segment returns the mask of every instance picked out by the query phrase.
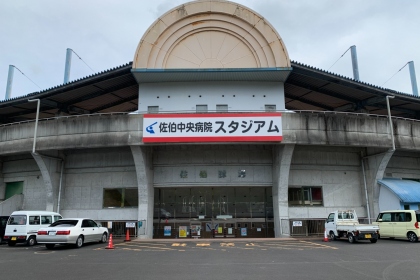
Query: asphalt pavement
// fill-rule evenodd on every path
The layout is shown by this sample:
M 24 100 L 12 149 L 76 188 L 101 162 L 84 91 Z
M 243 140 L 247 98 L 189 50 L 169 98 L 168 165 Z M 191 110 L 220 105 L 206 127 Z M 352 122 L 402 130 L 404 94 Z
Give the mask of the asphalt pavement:
M 322 242 L 323 238 L 230 239 L 213 239 L 205 240 L 183 239 L 159 240 L 132 240 L 125 243 L 123 238 L 114 238 L 112 249 L 106 249 L 110 244 L 87 244 L 78 250 L 70 246 L 58 246 L 52 250 L 47 250 L 43 245 L 10 247 L 6 245 L 0 245 L 0 264 L 2 279 L 58 279 L 62 280 L 87 279 L 183 279 L 318 279 L 326 280 L 347 279 L 419 279 L 420 271 L 420 259 L 418 255 L 420 243 L 413 243 L 403 240 L 379 240 L 375 245 L 367 241 L 351 244 L 345 240 L 330 242 Z

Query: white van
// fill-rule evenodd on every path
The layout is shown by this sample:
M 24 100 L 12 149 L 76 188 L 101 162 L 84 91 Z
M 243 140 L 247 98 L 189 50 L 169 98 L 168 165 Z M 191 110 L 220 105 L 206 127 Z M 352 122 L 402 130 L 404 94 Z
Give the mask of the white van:
M 397 238 L 407 238 L 411 242 L 417 242 L 420 235 L 420 229 L 419 225 L 420 219 L 420 210 L 390 210 L 381 212 L 378 216 L 376 222 L 372 223 L 379 225 L 380 231 L 380 237 Z
M 9 246 L 14 246 L 18 243 L 25 243 L 30 246 L 36 245 L 36 239 L 38 228 L 45 227 L 58 220 L 63 218 L 61 215 L 55 212 L 43 211 L 14 211 L 10 216 L 7 223 L 4 237 L 4 241 L 8 241 L 7 242 Z

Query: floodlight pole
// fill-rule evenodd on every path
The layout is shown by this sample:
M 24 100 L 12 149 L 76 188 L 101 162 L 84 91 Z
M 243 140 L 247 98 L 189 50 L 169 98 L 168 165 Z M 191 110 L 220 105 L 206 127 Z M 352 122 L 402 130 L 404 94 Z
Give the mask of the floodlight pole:
M 68 83 L 69 81 L 70 76 L 71 62 L 72 54 L 72 50 L 71 48 L 67 48 L 66 53 L 65 71 L 64 76 L 64 84 Z
M 14 72 L 14 65 L 9 65 L 8 75 L 7 84 L 6 90 L 5 99 L 6 100 L 10 99 L 12 88 Z
M 34 137 L 32 153 L 34 153 L 35 155 L 36 147 L 36 143 L 37 131 L 39 115 L 40 107 L 40 99 L 28 99 L 28 102 L 37 102 L 37 108 L 36 117 L 34 133 Z
M 359 81 L 359 70 L 357 56 L 356 46 L 354 45 L 350 47 L 351 49 L 352 69 L 353 67 L 353 78 L 357 81 Z

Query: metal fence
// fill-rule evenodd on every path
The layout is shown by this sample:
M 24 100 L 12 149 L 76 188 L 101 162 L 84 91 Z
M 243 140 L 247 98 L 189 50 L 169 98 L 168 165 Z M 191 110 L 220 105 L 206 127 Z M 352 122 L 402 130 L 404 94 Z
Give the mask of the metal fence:
M 290 231 L 290 235 L 293 236 L 302 236 L 323 235 L 324 233 L 325 219 L 320 219 L 318 220 L 289 220 Z
M 127 233 L 127 229 L 130 237 L 137 237 L 138 233 L 137 231 L 137 227 L 131 228 L 133 227 L 128 228 L 126 227 L 126 223 L 135 223 L 136 226 L 138 222 L 132 221 L 110 221 L 112 222 L 112 226 L 110 229 L 108 226 L 110 222 L 106 221 L 100 221 L 103 227 L 108 227 L 109 232 L 109 233 L 113 235 L 113 237 L 125 237 Z
M 289 220 L 290 231 L 290 235 L 293 236 L 320 236 L 324 235 L 325 225 L 325 219 L 319 219 L 317 220 Z M 376 219 L 360 218 L 358 219 L 360 224 L 371 224 L 376 221 Z

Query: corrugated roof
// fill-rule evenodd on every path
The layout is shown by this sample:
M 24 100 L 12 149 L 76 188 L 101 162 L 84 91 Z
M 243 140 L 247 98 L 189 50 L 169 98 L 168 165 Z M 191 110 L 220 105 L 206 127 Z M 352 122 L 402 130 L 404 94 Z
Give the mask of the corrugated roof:
M 420 203 L 420 183 L 416 181 L 409 180 L 395 179 L 383 179 L 378 181 L 379 184 L 387 188 L 392 192 L 399 198 L 401 202 L 406 203 Z
M 287 78 L 292 70 L 292 68 L 246 68 L 224 69 L 132 69 L 132 72 L 138 83 L 176 82 L 186 82 L 209 81 L 257 81 L 280 82 L 284 82 Z
M 390 100 L 391 116 L 420 120 L 420 97 L 379 87 L 296 62 L 292 61 L 290 69 L 273 68 L 241 69 L 189 69 L 148 69 L 144 70 L 132 69 L 132 62 L 127 64 L 95 74 L 90 76 L 45 90 L 8 100 L 0 101 L 0 124 L 4 124 L 34 119 L 36 115 L 36 102 L 28 102 L 28 98 L 37 98 L 41 99 L 40 118 L 53 117 L 57 115 L 67 114 L 72 115 L 102 112 L 127 112 L 134 111 L 138 103 L 138 83 L 144 82 L 220 80 L 249 81 L 284 81 L 286 109 L 291 110 L 303 110 L 349 112 L 357 112 L 381 115 L 387 115 L 386 95 L 391 95 L 396 97 Z

